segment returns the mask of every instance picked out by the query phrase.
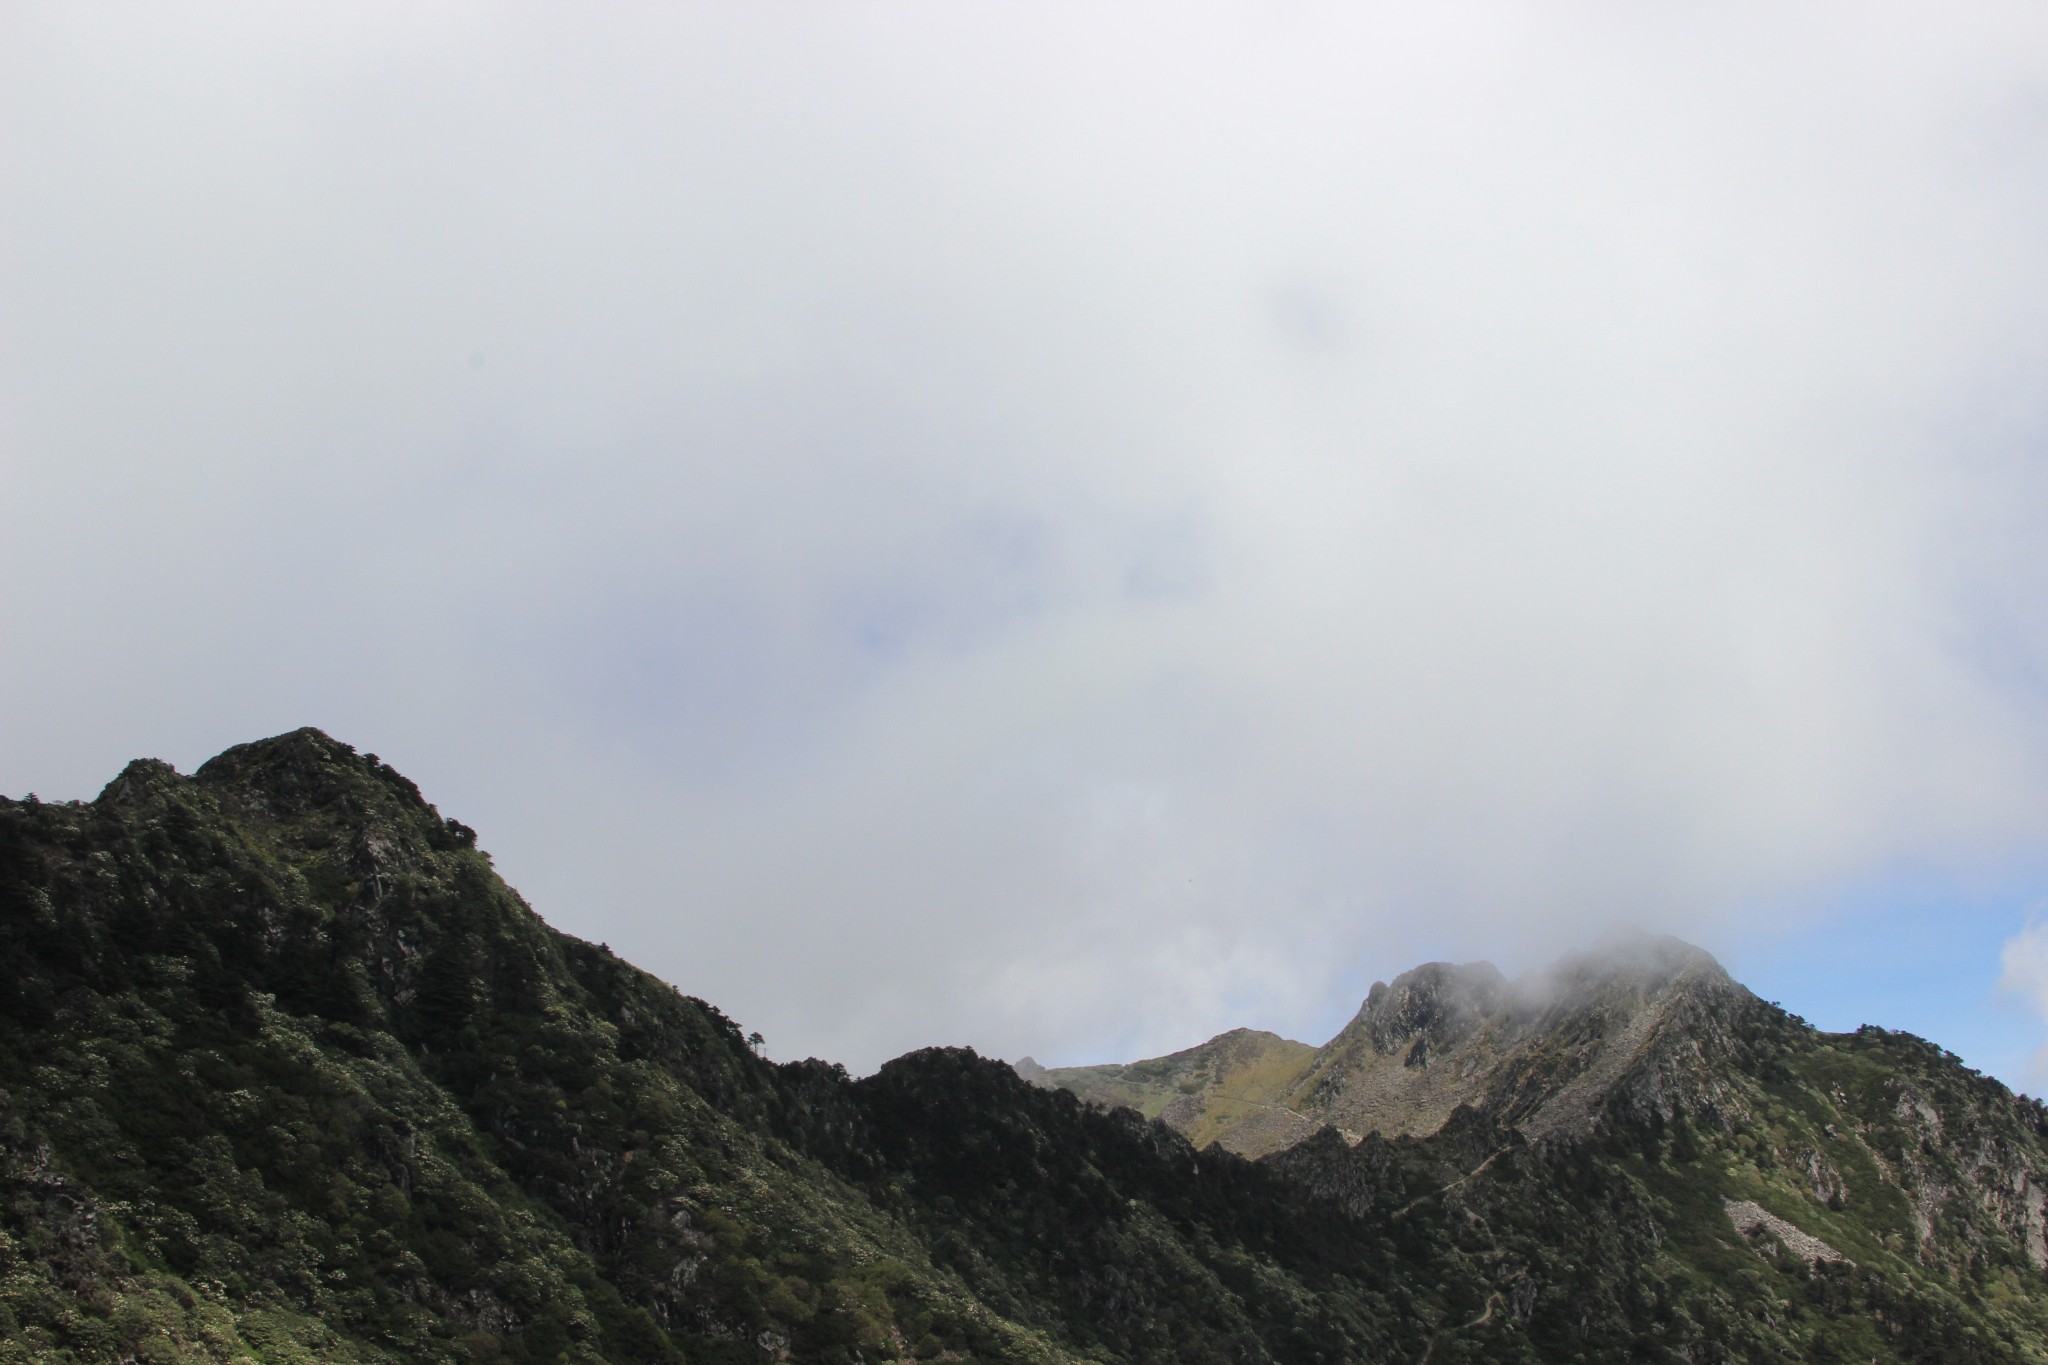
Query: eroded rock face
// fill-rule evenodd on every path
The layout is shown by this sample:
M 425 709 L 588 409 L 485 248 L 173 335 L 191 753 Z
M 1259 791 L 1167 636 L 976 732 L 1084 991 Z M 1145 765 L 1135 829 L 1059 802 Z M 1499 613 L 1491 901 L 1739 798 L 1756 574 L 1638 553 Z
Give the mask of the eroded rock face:
M 1823 1241 L 1804 1232 L 1789 1222 L 1770 1214 L 1754 1201 L 1724 1201 L 1724 1207 L 1732 1227 L 1766 1255 L 1777 1248 L 1812 1265 L 1852 1261 Z
M 1425 1065 L 1431 1043 L 1439 1051 L 1453 1047 L 1501 1011 L 1512 995 L 1510 985 L 1490 963 L 1459 965 L 1433 962 L 1404 974 L 1391 985 L 1375 983 L 1347 1033 L 1357 1031 L 1380 1055 L 1402 1054 L 1403 1065 Z
M 1839 1250 L 1827 1227 L 1858 1229 L 1866 1244 L 1952 1280 L 2048 1270 L 2048 1111 L 1963 1067 L 1955 1057 L 1911 1036 L 1868 1027 L 1852 1035 L 1824 1035 L 1737 985 L 1708 955 L 1672 941 L 1651 941 L 1622 953 L 1571 958 L 1540 978 L 1508 984 L 1491 967 L 1432 964 L 1373 988 L 1354 1020 L 1324 1047 L 1288 1053 L 1266 1044 L 1263 1108 L 1230 1107 L 1198 1084 L 1158 1112 L 1196 1140 L 1279 1163 L 1336 1206 L 1360 1214 L 1382 1199 L 1388 1145 L 1426 1140 L 1468 1150 L 1443 1176 L 1446 1190 L 1510 1149 L 1563 1151 L 1631 1144 L 1658 1161 L 1696 1161 L 1744 1241 L 1778 1248 L 1809 1265 L 1869 1262 Z M 1070 1072 L 1048 1072 L 1039 1080 L 1113 1102 L 1116 1087 L 1134 1068 L 1093 1068 L 1084 1085 Z M 1209 1073 L 1185 1066 L 1177 1074 L 1199 1081 Z M 1226 1055 L 1229 1034 L 1207 1047 Z
M 1437 1132 L 1459 1107 L 1469 1107 L 1541 1139 L 1591 1132 L 1611 1106 L 1666 1121 L 1681 1110 L 1714 1116 L 1742 1101 L 1718 1074 L 1731 1061 L 1746 1066 L 1745 1028 L 1764 1007 L 1703 952 L 1672 940 L 1649 940 L 1618 952 L 1568 959 L 1544 975 L 1511 984 L 1491 964 L 1430 963 L 1373 988 L 1350 1024 L 1321 1049 L 1239 1029 L 1183 1054 L 1124 1066 L 1038 1071 L 1028 1079 L 1065 1088 L 1096 1102 L 1132 1104 L 1207 1142 L 1253 1157 L 1280 1150 L 1328 1126 L 1356 1141 L 1366 1133 L 1419 1136 Z M 1162 1084 L 1174 1091 L 1147 1107 Z

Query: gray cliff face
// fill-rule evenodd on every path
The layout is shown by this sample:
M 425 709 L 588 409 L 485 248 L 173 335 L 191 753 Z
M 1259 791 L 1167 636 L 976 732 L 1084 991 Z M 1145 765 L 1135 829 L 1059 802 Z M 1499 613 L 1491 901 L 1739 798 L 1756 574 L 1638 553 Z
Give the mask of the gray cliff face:
M 1464 965 L 1430 963 L 1400 975 L 1393 984 L 1375 983 L 1356 1017 L 1343 1033 L 1361 1035 L 1381 1055 L 1401 1053 L 1406 1064 L 1424 1064 L 1431 1045 L 1438 1049 L 1457 1043 L 1501 1010 L 1510 993 L 1509 984 L 1490 963 Z M 1419 1045 L 1423 1050 L 1422 1057 L 1409 1058 Z
M 1616 953 L 1570 958 L 1524 989 L 1510 1026 L 1520 1029 L 1479 1106 L 1539 1138 L 1590 1132 L 1610 1106 L 1637 1119 L 1654 1113 L 1666 1121 L 1681 1111 L 1726 1127 L 1725 1109 L 1742 1103 L 1724 1082 L 1728 1072 L 1745 1073 L 1757 1064 L 1752 1038 L 1774 1010 L 1731 979 L 1708 954 L 1672 940 L 1651 940 Z
M 1325 1048 L 1306 1091 L 1304 1114 L 1350 1132 L 1418 1136 L 1438 1130 L 1463 1105 L 1539 1138 L 1589 1131 L 1613 1096 L 1627 1092 L 1638 1106 L 1669 1107 L 1666 1091 L 1704 1092 L 1695 1060 L 1725 1055 L 1740 1035 L 1722 1022 L 1742 1019 L 1757 1002 L 1703 953 L 1671 941 L 1652 941 L 1615 952 L 1568 959 L 1539 977 L 1510 985 L 1490 965 L 1425 967 L 1370 995 L 1357 1020 Z
M 1280 1162 L 1346 1210 L 1364 1209 L 1396 1144 L 1427 1138 L 1463 1151 L 1473 1165 L 1511 1149 L 1563 1149 L 1622 1131 L 1676 1132 L 1790 1194 L 1824 1218 L 1860 1211 L 1896 1225 L 1879 1246 L 1942 1273 L 1960 1275 L 1998 1256 L 2048 1271 L 2048 1115 L 1917 1038 L 1871 1028 L 1852 1035 L 1823 1035 L 1743 988 L 1705 952 L 1673 940 L 1646 940 L 1621 949 L 1567 958 L 1542 974 L 1511 983 L 1488 964 L 1428 964 L 1372 988 L 1354 1019 L 1325 1046 L 1291 1053 L 1265 1045 L 1264 1101 L 1256 1107 L 1220 1103 L 1208 1078 L 1232 1075 L 1212 1062 L 1243 1048 L 1241 1030 L 1175 1057 L 1211 1063 L 1176 1068 L 1177 1093 L 1156 1115 L 1200 1142 Z M 1097 1068 L 1079 1085 L 1073 1072 L 1052 1070 L 1038 1080 L 1111 1104 L 1124 1080 L 1156 1062 Z M 1774 1244 L 1791 1256 L 1807 1242 L 1778 1236 Z
M 1438 1132 L 1461 1106 L 1541 1139 L 1591 1131 L 1609 1105 L 1667 1120 L 1681 1108 L 1720 1123 L 1721 1110 L 1742 1103 L 1720 1078 L 1723 1070 L 1750 1065 L 1746 1038 L 1765 1005 L 1732 980 L 1707 953 L 1672 939 L 1647 939 L 1612 950 L 1565 959 L 1546 972 L 1513 984 L 1490 964 L 1429 963 L 1372 988 L 1354 1019 L 1330 1042 L 1316 1049 L 1238 1030 L 1169 1058 L 1117 1067 L 1054 1070 L 1032 1078 L 1107 1103 L 1130 1103 L 1147 1078 L 1171 1079 L 1175 1093 L 1147 1110 L 1190 1135 L 1252 1157 L 1279 1150 L 1328 1125 L 1353 1142 L 1367 1134 L 1420 1136 Z M 1248 1063 L 1243 1037 L 1266 1040 Z M 1255 1095 L 1243 1080 L 1254 1069 L 1263 1083 Z M 1275 1074 L 1285 1061 L 1296 1065 L 1293 1074 Z

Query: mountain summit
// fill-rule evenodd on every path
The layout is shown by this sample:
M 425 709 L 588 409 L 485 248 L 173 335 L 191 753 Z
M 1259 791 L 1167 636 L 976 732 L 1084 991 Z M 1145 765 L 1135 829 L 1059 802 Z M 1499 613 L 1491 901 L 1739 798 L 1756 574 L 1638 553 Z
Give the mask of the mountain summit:
M 771 1065 L 720 1010 L 545 924 L 495 873 L 475 837 L 388 765 L 312 729 L 230 749 L 188 777 L 157 761 L 132 762 L 93 802 L 0 801 L 0 1365 L 490 1362 L 644 1365 L 973 1361 L 1084 1365 L 1289 1365 L 1583 1362 L 2048 1362 L 2048 1114 L 1927 1043 L 1879 1029 L 1827 1036 L 1755 998 L 1683 944 L 1572 960 L 1538 982 L 1508 983 L 1490 968 L 1429 965 L 1373 990 L 1352 1022 L 1322 1049 L 1244 1030 L 1156 1062 L 1025 1078 L 966 1049 L 928 1048 L 858 1080 L 825 1061 Z
M 1570 957 L 1539 976 L 1511 984 L 1490 964 L 1429 963 L 1373 988 L 1349 1025 L 1320 1049 L 1240 1028 L 1187 1051 L 1126 1065 L 1033 1070 L 1025 1078 L 1104 1104 L 1126 1104 L 1175 1127 L 1195 1141 L 1256 1157 L 1293 1146 L 1327 1125 L 1354 1143 L 1367 1133 L 1420 1137 L 1440 1131 L 1461 1107 L 1535 1139 L 1589 1134 L 1617 1107 L 1632 1117 L 1668 1120 L 1680 1111 L 1717 1115 L 1721 1069 L 1750 1070 L 1757 1062 L 1749 1042 L 1772 1012 L 1697 948 L 1669 938 L 1636 940 L 1601 953 Z

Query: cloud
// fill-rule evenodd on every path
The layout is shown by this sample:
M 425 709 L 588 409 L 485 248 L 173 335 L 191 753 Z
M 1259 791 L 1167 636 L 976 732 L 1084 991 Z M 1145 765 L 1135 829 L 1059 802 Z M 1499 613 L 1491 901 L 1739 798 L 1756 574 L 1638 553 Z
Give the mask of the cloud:
M 618 6 L 570 23 L 545 10 L 451 4 L 303 12 L 8 13 L 0 482 L 0 705 L 0 763 L 46 793 L 88 792 L 138 752 L 192 764 L 229 742 L 313 722 L 387 756 L 473 825 L 542 912 L 725 1004 L 783 1055 L 814 1052 L 860 1064 L 933 1040 L 1055 1059 L 1176 1046 L 1240 1021 L 1312 1032 L 1366 980 L 1426 954 L 1527 959 L 1617 925 L 1732 936 L 1758 912 L 1906 858 L 1961 864 L 2037 844 L 2048 800 L 2040 525 L 2048 273 L 2048 21 L 2021 5 L 1943 18 L 1881 5 L 1847 25 L 1820 7 L 1183 7 L 786 11 Z
M 2000 987 L 2002 992 L 2022 998 L 2044 1023 L 2048 1023 L 2048 925 L 2035 920 L 2006 942 L 2001 952 L 2002 972 Z M 2043 1044 L 2034 1054 L 2029 1064 L 2030 1076 L 2038 1083 L 2048 1078 L 2048 1044 Z

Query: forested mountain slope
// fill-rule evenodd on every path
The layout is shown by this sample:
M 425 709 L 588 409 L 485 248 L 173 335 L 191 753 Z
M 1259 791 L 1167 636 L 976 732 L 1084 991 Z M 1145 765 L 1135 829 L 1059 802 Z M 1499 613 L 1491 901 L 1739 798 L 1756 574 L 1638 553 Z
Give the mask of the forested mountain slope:
M 1348 1140 L 1337 1123 L 1252 1161 L 1124 1109 L 1096 1107 L 959 1049 L 916 1052 L 861 1080 L 823 1063 L 769 1064 L 718 1010 L 544 924 L 497 878 L 468 828 L 441 817 L 399 773 L 313 730 L 234 748 L 187 777 L 139 760 L 90 803 L 0 803 L 0 1361 L 1616 1361 L 2048 1361 L 2043 1114 L 1919 1040 L 1877 1031 L 1827 1038 L 1743 992 L 1702 961 L 1585 963 L 1591 1004 L 1534 1024 L 1486 1084 L 1442 1112 Z M 1370 1013 L 1357 1045 L 1449 1057 L 1460 1045 L 1424 1002 Z M 1373 1109 L 1339 1081 L 1330 1112 L 1356 1123 Z M 1244 1055 L 1288 1058 L 1255 1038 Z

